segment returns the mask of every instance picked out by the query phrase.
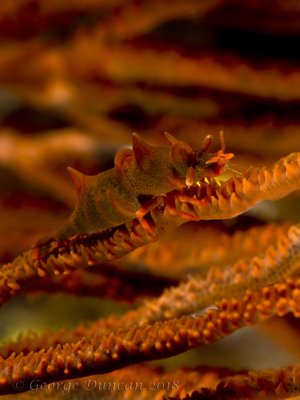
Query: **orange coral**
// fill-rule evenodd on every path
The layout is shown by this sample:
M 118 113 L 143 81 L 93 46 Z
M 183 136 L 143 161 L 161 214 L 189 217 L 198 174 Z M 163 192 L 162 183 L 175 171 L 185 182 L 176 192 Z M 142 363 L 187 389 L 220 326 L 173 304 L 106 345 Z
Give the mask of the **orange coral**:
M 299 394 L 298 376 L 299 340 L 299 224 L 298 209 L 300 181 L 299 128 L 299 61 L 294 49 L 298 47 L 300 19 L 299 6 L 294 0 L 265 2 L 218 0 L 176 2 L 137 0 L 70 0 L 63 2 L 44 0 L 2 0 L 0 14 L 0 257 L 2 264 L 0 275 L 1 326 L 0 393 L 13 393 L 4 398 L 88 398 L 94 397 L 152 399 L 286 398 Z M 278 342 L 276 350 L 259 349 L 268 353 L 264 364 L 256 362 L 252 349 L 259 328 Z M 69 166 L 81 194 L 76 209 L 80 215 L 72 229 L 60 229 L 74 208 L 75 192 L 67 173 Z M 200 348 L 186 355 L 179 367 L 158 361 L 158 368 L 140 362 L 165 359 L 193 348 Z M 24 303 L 43 308 L 37 320 L 46 319 L 48 328 L 37 327 L 23 310 Z M 289 358 L 295 365 L 287 368 L 283 357 L 277 362 L 274 356 L 284 350 L 293 354 Z M 221 131 L 225 132 L 227 154 L 221 137 L 221 146 L 210 142 Z M 238 364 L 237 358 L 246 346 L 252 353 Z M 113 166 L 115 180 L 105 181 L 104 177 Z M 214 349 L 219 355 L 213 367 L 214 355 L 202 355 Z M 171 145 L 168 149 L 162 134 L 165 130 L 175 135 L 165 134 Z M 97 308 L 92 317 L 88 308 L 97 300 Z M 234 351 L 226 351 L 226 340 L 232 341 Z M 251 345 L 245 345 L 242 332 L 247 332 Z M 93 185 L 95 181 L 103 193 L 96 196 Z M 114 299 L 105 309 L 103 297 Z M 71 300 L 77 304 L 67 312 L 67 303 Z M 13 329 L 19 319 L 20 336 Z M 133 131 L 133 149 L 121 147 L 130 145 Z M 192 367 L 192 357 L 196 358 L 197 367 Z M 95 386 L 87 391 L 88 380 Z M 140 381 L 139 391 L 132 390 Z M 270 369 L 260 371 L 262 364 Z

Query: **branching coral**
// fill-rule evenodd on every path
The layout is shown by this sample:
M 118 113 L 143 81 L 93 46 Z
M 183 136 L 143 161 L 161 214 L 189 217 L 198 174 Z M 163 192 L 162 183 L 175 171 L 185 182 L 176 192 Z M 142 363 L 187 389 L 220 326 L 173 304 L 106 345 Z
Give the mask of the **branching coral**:
M 55 274 L 61 274 L 72 271 L 74 268 L 92 265 L 119 257 L 148 242 L 155 240 L 161 230 L 165 231 L 169 224 L 174 228 L 188 219 L 207 219 L 230 218 L 248 209 L 252 204 L 265 199 L 276 199 L 299 187 L 299 156 L 296 152 L 275 164 L 272 170 L 260 169 L 252 169 L 248 171 L 247 176 L 239 176 L 222 183 L 219 187 L 216 183 L 204 184 L 200 187 L 192 187 L 179 192 L 175 191 L 161 201 L 165 204 L 160 204 L 150 212 L 153 220 L 151 230 L 143 227 L 136 218 L 128 224 L 95 234 L 76 236 L 66 241 L 54 242 L 48 251 L 49 244 L 45 245 L 47 250 L 36 248 L 26 253 L 12 262 L 2 267 L 1 274 L 1 303 L 5 302 L 9 297 L 19 292 L 28 279 Z
M 294 49 L 298 47 L 300 19 L 299 6 L 296 1 L 240 2 L 234 0 L 174 1 L 171 7 L 168 1 L 128 0 L 50 1 L 2 0 L 0 14 L 0 261 L 1 335 L 5 336 L 0 347 L 0 394 L 9 399 L 79 398 L 185 399 L 286 398 L 299 394 L 299 347 L 300 283 L 299 277 L 300 235 L 298 208 L 300 183 L 299 122 L 299 61 Z M 274 362 L 275 351 L 269 351 L 267 371 L 253 361 L 252 348 L 256 330 L 260 330 L 279 342 L 278 349 L 292 353 L 294 365 L 287 368 L 285 361 Z M 42 311 L 49 320 L 46 328 L 39 326 L 26 333 L 24 326 L 31 326 L 31 319 L 23 315 L 22 303 L 40 306 L 45 300 L 49 306 Z M 235 356 L 241 356 L 243 331 L 251 338 L 251 354 L 238 365 L 226 355 L 226 340 L 232 340 Z M 58 316 L 69 298 L 81 300 L 72 308 L 74 327 L 69 316 Z M 97 299 L 98 308 L 92 318 L 87 310 L 82 322 L 79 309 Z M 163 363 L 182 352 L 186 354 L 179 367 Z M 210 343 L 218 351 L 215 367 L 211 356 L 202 356 Z M 226 146 L 221 132 L 221 145 L 211 143 L 220 131 L 225 133 Z M 55 293 L 63 293 L 58 309 L 54 310 Z M 19 318 L 19 336 L 9 330 Z M 68 175 L 68 166 L 76 187 L 77 196 Z M 103 298 L 113 300 L 105 309 Z M 196 359 L 196 368 L 192 364 L 191 348 Z M 148 365 L 155 360 L 160 367 Z
M 262 286 L 272 284 L 295 270 L 299 264 L 299 228 L 295 226 L 289 229 L 288 235 L 279 238 L 277 246 L 267 249 L 265 256 L 260 259 L 255 257 L 249 262 L 239 262 L 230 269 L 212 269 L 205 280 L 193 277 L 176 288 L 170 289 L 157 300 L 151 302 L 147 301 L 144 306 L 113 322 L 96 324 L 84 332 L 84 338 L 74 343 L 66 343 L 53 348 L 49 342 L 47 347 L 27 355 L 11 356 L 3 361 L 1 379 L 4 392 L 11 392 L 16 382 L 24 381 L 24 389 L 29 388 L 33 379 L 42 377 L 46 382 L 109 371 L 128 364 L 174 354 L 203 343 L 211 342 L 246 324 L 277 314 L 283 314 L 292 311 L 297 315 L 297 297 L 300 292 L 297 281 L 292 280 L 270 288 Z M 91 265 L 122 254 L 126 243 L 126 251 L 148 240 L 153 240 L 159 231 L 155 224 L 157 220 L 153 218 L 152 237 L 148 227 L 142 227 L 138 221 L 133 221 L 125 231 L 119 233 L 117 242 L 113 243 L 120 229 L 75 237 L 67 241 L 67 247 L 58 243 L 45 257 L 38 247 L 2 268 L 2 303 L 22 288 L 18 285 L 38 276 L 44 276 L 71 271 L 76 266 Z M 189 214 L 193 219 L 206 206 L 206 216 L 224 213 L 225 217 L 242 211 L 238 208 L 255 202 L 264 198 L 277 198 L 299 187 L 299 173 L 298 154 L 293 154 L 275 164 L 271 171 L 265 169 L 251 171 L 244 177 L 232 178 L 221 185 L 217 191 L 215 184 L 207 184 L 205 188 L 206 196 L 199 196 L 204 194 L 203 187 L 197 189 L 198 198 L 194 196 L 195 192 L 191 188 L 187 193 L 172 191 L 173 202 L 169 197 L 165 203 L 165 209 L 158 208 L 161 216 L 158 226 L 164 227 L 169 218 L 175 218 L 176 224 Z M 208 310 L 205 315 L 201 317 L 201 310 L 210 305 L 216 305 L 217 310 Z M 245 293 L 243 303 L 236 303 L 236 297 Z M 127 247 L 134 227 L 138 233 Z M 194 208 L 183 212 L 181 207 L 188 205 Z M 264 299 L 260 304 L 255 303 L 262 295 Z M 209 212 L 208 203 L 213 211 Z M 103 241 L 96 240 L 97 236 Z

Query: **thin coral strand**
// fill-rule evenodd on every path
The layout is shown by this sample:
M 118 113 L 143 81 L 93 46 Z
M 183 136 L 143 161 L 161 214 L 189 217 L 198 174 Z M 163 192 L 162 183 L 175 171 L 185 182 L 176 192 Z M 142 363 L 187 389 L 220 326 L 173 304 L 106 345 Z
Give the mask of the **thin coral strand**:
M 39 336 L 35 334 L 31 337 L 26 336 L 19 338 L 17 343 L 7 343 L 0 352 L 4 355 L 13 351 L 25 351 L 25 349 L 38 350 L 70 341 L 78 340 L 80 337 L 91 338 L 96 330 L 101 335 L 116 332 L 120 329 L 130 329 L 133 325 L 140 326 L 174 318 L 179 318 L 186 314 L 195 316 L 204 314 L 203 308 L 216 304 L 217 308 L 222 300 L 245 296 L 248 290 L 254 291 L 282 279 L 300 266 L 300 226 L 293 226 L 287 233 L 280 238 L 275 246 L 271 246 L 261 258 L 255 257 L 248 262 L 239 261 L 230 268 L 212 270 L 206 278 L 191 277 L 180 285 L 167 290 L 157 299 L 145 301 L 137 310 L 131 311 L 119 318 L 113 317 L 106 320 L 100 320 L 84 327 L 79 327 L 73 331 L 63 330 L 50 335 L 47 331 L 44 335 Z
M 279 400 L 294 397 L 300 393 L 300 365 L 274 370 L 267 370 L 256 372 L 250 372 L 222 379 L 214 390 L 206 387 L 185 396 L 173 397 L 174 400 L 218 400 L 222 399 L 227 400 L 265 400 L 266 398 L 269 400 Z
M 36 352 L 32 352 L 24 356 L 22 353 L 18 355 L 12 354 L 8 359 L 0 361 L 0 392 L 4 394 L 16 392 L 15 383 L 21 381 L 23 385 L 22 390 L 28 390 L 33 379 L 42 379 L 45 383 L 65 379 L 71 379 L 77 377 L 109 372 L 122 367 L 144 361 L 168 357 L 207 343 L 212 343 L 232 333 L 242 327 L 262 321 L 274 315 L 282 315 L 292 311 L 296 316 L 300 316 L 300 279 L 290 278 L 273 286 L 266 286 L 255 292 L 248 291 L 242 298 L 224 299 L 217 304 L 218 310 L 208 310 L 204 316 L 197 317 L 187 316 L 162 322 L 157 322 L 152 325 L 134 326 L 127 330 L 120 330 L 102 335 L 96 331 L 90 339 L 84 338 L 75 343 L 68 343 Z
M 239 259 L 245 259 L 264 252 L 268 246 L 277 241 L 280 236 L 284 234 L 289 226 L 288 224 L 269 224 L 262 226 L 253 227 L 246 230 L 239 230 L 232 234 L 223 231 L 209 222 L 203 224 L 198 222 L 185 224 L 179 228 L 165 236 L 158 241 L 139 248 L 118 260 L 113 262 L 116 266 L 120 266 L 124 270 L 136 270 L 136 264 L 143 270 L 155 275 L 176 278 L 184 278 L 187 273 L 205 273 L 212 266 L 218 266 L 231 265 Z M 184 235 L 185 241 L 181 240 Z
M 62 82 L 85 80 L 97 71 L 97 76 L 102 79 L 110 80 L 119 84 L 133 84 L 140 81 L 147 82 L 156 85 L 165 85 L 181 87 L 191 85 L 208 87 L 214 89 L 247 94 L 265 98 L 273 97 L 282 100 L 294 100 L 299 99 L 299 89 L 300 74 L 297 69 L 288 71 L 282 66 L 278 65 L 274 69 L 274 64 L 266 63 L 264 69 L 258 69 L 253 66 L 245 59 L 234 57 L 228 63 L 216 53 L 205 54 L 195 57 L 188 57 L 173 50 L 157 51 L 155 47 L 143 49 L 134 47 L 133 45 L 121 43 L 102 43 L 96 35 L 83 34 L 74 36 L 66 45 L 48 46 L 46 52 L 42 41 L 30 40 L 26 42 L 10 44 L 9 51 L 0 51 L 1 61 L 0 80 L 13 90 L 16 80 L 34 86 L 37 82 L 44 85 L 49 84 L 51 80 L 48 76 L 59 76 Z M 26 68 L 19 70 L 13 67 L 27 60 Z M 123 68 L 124 64 L 128 68 Z M 176 70 L 172 67 L 176 65 Z M 28 55 L 32 56 L 29 60 Z
M 98 233 L 78 236 L 71 240 L 50 243 L 50 249 L 39 248 L 30 250 L 10 263 L 3 266 L 0 272 L 0 305 L 19 292 L 26 283 L 33 278 L 69 273 L 75 268 L 95 265 L 108 260 L 110 261 L 130 252 L 134 249 L 145 244 L 158 239 L 161 232 L 172 229 L 188 220 L 219 219 L 231 218 L 245 211 L 255 204 L 263 200 L 274 200 L 284 196 L 300 187 L 300 153 L 293 153 L 278 161 L 271 169 L 261 168 L 252 168 L 244 175 L 234 177 L 218 186 L 216 182 L 205 183 L 200 187 L 192 187 L 182 191 L 173 191 L 168 194 L 165 202 L 164 197 L 158 206 L 150 212 L 152 220 L 148 225 L 151 229 L 143 227 L 136 218 L 128 224 Z

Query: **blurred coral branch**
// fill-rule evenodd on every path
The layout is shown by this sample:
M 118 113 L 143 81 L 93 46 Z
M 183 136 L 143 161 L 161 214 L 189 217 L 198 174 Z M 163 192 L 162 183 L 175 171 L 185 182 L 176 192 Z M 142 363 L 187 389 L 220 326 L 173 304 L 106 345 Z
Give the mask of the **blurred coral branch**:
M 0 393 L 6 399 L 89 398 L 166 399 L 281 399 L 299 395 L 300 291 L 299 271 L 300 107 L 300 68 L 299 59 L 300 9 L 298 1 L 281 1 L 193 0 L 169 2 L 165 0 L 66 0 L 2 0 L 0 10 L 0 301 L 1 306 Z M 83 190 L 84 199 L 76 192 L 67 172 L 68 166 L 78 191 Z M 94 194 L 95 181 L 102 183 L 99 198 Z M 221 145 L 210 142 L 220 131 Z

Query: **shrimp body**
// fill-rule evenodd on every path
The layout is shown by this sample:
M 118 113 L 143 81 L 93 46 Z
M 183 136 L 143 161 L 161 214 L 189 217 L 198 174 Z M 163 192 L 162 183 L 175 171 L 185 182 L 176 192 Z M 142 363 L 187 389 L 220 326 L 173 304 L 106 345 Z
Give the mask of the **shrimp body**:
M 212 139 L 211 135 L 206 136 L 200 149 L 193 149 L 185 143 L 177 140 L 169 134 L 165 133 L 166 138 L 170 145 L 169 147 L 155 147 L 146 143 L 135 133 L 132 137 L 132 149 L 126 148 L 119 151 L 115 157 L 115 167 L 93 176 L 87 176 L 70 167 L 69 171 L 77 189 L 77 202 L 73 212 L 67 221 L 53 237 L 57 240 L 66 239 L 76 234 L 98 232 L 128 222 L 137 216 L 138 210 L 144 206 L 145 199 L 150 200 L 158 196 L 164 195 L 170 191 L 192 185 L 206 177 L 219 175 L 226 169 L 227 161 L 234 155 L 225 152 L 223 135 L 221 133 L 221 150 L 215 153 L 208 153 L 207 151 Z

